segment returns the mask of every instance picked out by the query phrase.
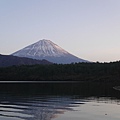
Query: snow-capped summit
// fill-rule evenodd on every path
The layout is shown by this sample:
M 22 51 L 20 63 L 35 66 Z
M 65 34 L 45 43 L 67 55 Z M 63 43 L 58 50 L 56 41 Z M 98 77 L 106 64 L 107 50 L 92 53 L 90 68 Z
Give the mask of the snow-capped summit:
M 61 63 L 65 64 L 77 62 L 88 62 L 88 61 L 81 59 L 71 54 L 60 47 L 51 41 L 50 40 L 42 39 L 44 40 L 40 40 L 37 42 L 22 49 L 12 54 L 13 56 L 26 57 L 35 59 L 39 59 L 40 60 L 45 59 L 51 62 L 56 63 Z

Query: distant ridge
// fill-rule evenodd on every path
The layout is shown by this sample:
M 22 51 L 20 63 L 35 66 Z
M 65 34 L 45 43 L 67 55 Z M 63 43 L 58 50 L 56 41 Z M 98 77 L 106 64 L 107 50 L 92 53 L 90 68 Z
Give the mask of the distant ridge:
M 51 64 L 53 63 L 46 61 L 48 60 L 37 60 L 28 58 L 20 57 L 9 55 L 1 55 L 0 53 L 0 67 L 6 67 L 16 65 L 16 66 L 21 65 L 29 65 L 42 64 Z
M 38 59 L 40 60 L 45 59 L 51 62 L 55 63 L 66 64 L 78 62 L 89 62 L 89 61 L 79 58 L 71 54 L 54 43 L 53 42 L 49 40 L 43 39 L 44 40 L 40 40 L 37 42 L 22 49 L 12 54 L 14 56 L 25 57 L 34 59 Z

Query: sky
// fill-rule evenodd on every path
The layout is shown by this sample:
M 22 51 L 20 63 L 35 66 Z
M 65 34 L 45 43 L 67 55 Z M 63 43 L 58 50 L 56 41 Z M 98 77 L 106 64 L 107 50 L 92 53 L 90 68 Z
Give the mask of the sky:
M 13 53 L 18 50 L 38 41 L 44 39 L 50 40 L 58 45 L 67 51 L 75 55 L 80 58 L 91 61 L 107 62 L 116 61 L 120 60 L 120 0 L 0 0 L 0 54 L 8 55 Z

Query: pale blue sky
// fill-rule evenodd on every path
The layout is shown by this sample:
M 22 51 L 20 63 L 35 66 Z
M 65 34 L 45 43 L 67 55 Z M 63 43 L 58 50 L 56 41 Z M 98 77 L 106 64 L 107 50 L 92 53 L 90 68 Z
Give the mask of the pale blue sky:
M 98 61 L 102 62 L 107 61 L 113 61 L 120 60 L 120 0 L 0 0 L 0 54 L 10 54 L 28 45 L 38 41 L 45 38 L 46 39 L 52 40 L 52 41 L 71 53 L 81 58 L 86 59 L 92 61 Z

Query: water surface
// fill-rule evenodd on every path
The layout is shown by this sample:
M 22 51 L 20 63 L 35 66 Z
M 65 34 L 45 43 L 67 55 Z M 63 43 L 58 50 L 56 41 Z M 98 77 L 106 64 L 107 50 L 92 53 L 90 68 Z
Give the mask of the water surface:
M 0 84 L 0 119 L 3 120 L 102 120 L 119 120 L 120 118 L 120 92 L 113 89 L 113 85 L 103 84 L 94 84 L 88 83 L 90 84 L 74 83 L 48 83 L 50 84 L 44 83 L 28 83 L 10 83 L 8 84 L 6 83 L 2 84 Z

